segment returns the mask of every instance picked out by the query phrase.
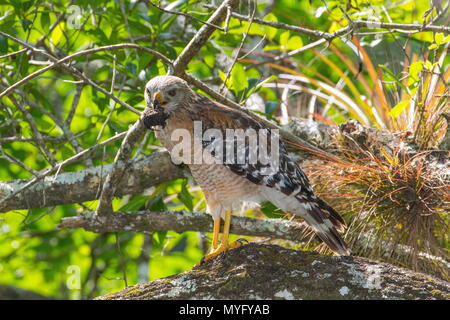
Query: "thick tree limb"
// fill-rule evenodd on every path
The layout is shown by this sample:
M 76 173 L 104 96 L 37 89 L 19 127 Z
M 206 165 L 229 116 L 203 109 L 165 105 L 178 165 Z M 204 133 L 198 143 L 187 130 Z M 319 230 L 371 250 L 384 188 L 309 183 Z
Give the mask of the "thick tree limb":
M 208 214 L 200 213 L 194 213 L 183 211 L 165 211 L 161 212 L 149 211 L 139 211 L 135 212 L 112 212 L 107 215 L 103 216 L 94 215 L 91 211 L 78 216 L 63 218 L 59 227 L 71 229 L 76 228 L 82 228 L 88 231 L 99 233 L 114 232 L 141 232 L 174 231 L 181 233 L 189 231 L 204 232 L 211 232 L 213 228 L 213 221 Z M 309 241 L 316 244 L 316 238 L 310 236 L 310 229 L 305 223 L 283 219 L 263 219 L 233 216 L 231 222 L 231 227 L 230 232 L 238 235 L 258 237 L 267 237 L 273 239 L 279 239 L 291 241 L 299 243 Z M 425 261 L 432 261 L 441 265 L 446 269 L 450 266 L 449 262 L 442 258 L 422 253 L 418 255 L 420 260 Z M 358 242 L 355 243 L 353 248 L 356 252 L 362 246 L 366 247 L 371 244 L 364 234 L 360 234 Z M 395 253 L 400 256 L 408 256 L 410 253 L 410 248 L 406 246 L 395 246 Z M 390 247 L 394 245 L 393 243 L 385 242 L 386 252 L 391 251 Z
M 76 203 L 93 200 L 97 199 L 103 181 L 112 168 L 112 164 L 106 164 L 106 165 L 88 168 L 77 172 L 69 172 L 61 173 L 56 176 L 49 176 L 44 178 L 37 182 L 32 186 L 20 193 L 15 192 L 33 180 L 19 180 L 4 182 L 0 182 L 0 200 L 12 194 L 16 193 L 12 198 L 8 199 L 0 209 L 0 212 L 21 209 L 40 208 L 72 203 Z M 127 194 L 137 194 L 142 193 L 145 189 L 163 182 L 170 181 L 184 176 L 189 173 L 178 166 L 176 166 L 172 163 L 168 152 L 155 152 L 132 161 L 127 169 L 126 173 L 117 185 L 114 195 L 119 196 Z
M 5 183 L 0 183 L 0 212 L 6 211 L 5 208 L 7 201 L 8 201 L 21 194 L 54 172 L 56 172 L 57 176 L 62 167 L 75 162 L 81 159 L 94 150 L 103 146 L 124 136 L 125 132 L 118 134 L 79 153 L 65 160 L 58 163 L 57 165 L 47 169 L 45 171 L 34 178 L 29 180 L 23 180 L 21 186 L 17 188 L 14 181 Z
M 136 300 L 161 299 L 235 299 L 242 300 L 283 299 L 288 300 L 311 299 L 337 299 L 341 300 L 372 299 L 387 299 L 391 300 L 404 299 L 448 299 L 450 292 L 450 284 L 446 281 L 435 279 L 427 275 L 405 269 L 359 257 L 341 256 L 326 256 L 316 253 L 291 250 L 272 245 L 248 244 L 232 250 L 184 273 L 150 282 L 129 287 L 121 291 L 97 298 L 101 300 L 121 300 L 125 299 Z M 180 310 L 174 310 L 173 317 L 177 316 Z

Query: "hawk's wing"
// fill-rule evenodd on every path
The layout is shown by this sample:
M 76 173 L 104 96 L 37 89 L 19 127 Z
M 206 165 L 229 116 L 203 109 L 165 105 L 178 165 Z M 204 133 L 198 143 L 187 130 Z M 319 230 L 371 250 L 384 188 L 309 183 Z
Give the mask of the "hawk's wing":
M 192 121 L 201 121 L 203 134 L 209 129 L 217 129 L 222 133 L 223 141 L 218 141 L 217 137 L 208 137 L 202 136 L 202 144 L 212 155 L 230 169 L 234 173 L 244 177 L 256 184 L 265 186 L 279 191 L 290 198 L 298 199 L 298 211 L 290 212 L 302 216 L 313 228 L 322 240 L 328 244 L 330 248 L 339 253 L 344 254 L 348 253 L 346 246 L 336 230 L 341 231 L 345 228 L 345 222 L 339 214 L 322 200 L 315 196 L 308 179 L 296 162 L 291 159 L 282 141 L 278 138 L 278 144 L 274 143 L 278 133 L 266 127 L 246 114 L 214 102 L 203 96 L 198 95 L 194 103 L 198 105 L 194 109 L 199 111 L 191 114 Z M 267 138 L 267 159 L 258 157 L 254 158 L 254 150 L 247 136 L 244 144 L 239 144 L 242 138 L 226 134 L 227 129 L 252 129 L 257 132 L 264 131 Z M 272 155 L 276 155 L 277 166 L 273 167 Z M 232 146 L 233 152 L 227 153 L 226 146 Z M 259 143 L 263 140 L 258 140 L 258 147 L 262 148 Z

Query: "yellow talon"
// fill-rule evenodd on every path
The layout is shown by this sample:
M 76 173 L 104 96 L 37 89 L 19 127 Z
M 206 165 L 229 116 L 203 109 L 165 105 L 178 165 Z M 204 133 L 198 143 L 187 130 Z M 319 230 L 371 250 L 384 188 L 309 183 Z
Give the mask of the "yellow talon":
M 228 242 L 229 233 L 231 218 L 231 210 L 227 210 L 225 215 L 224 230 L 222 238 L 220 245 L 218 245 L 218 241 L 220 229 L 220 219 L 214 221 L 214 228 L 212 244 L 210 252 L 202 258 L 200 262 L 195 266 L 198 266 L 222 253 L 235 248 L 242 246 L 243 242 L 249 242 L 244 239 L 239 239 L 231 243 Z

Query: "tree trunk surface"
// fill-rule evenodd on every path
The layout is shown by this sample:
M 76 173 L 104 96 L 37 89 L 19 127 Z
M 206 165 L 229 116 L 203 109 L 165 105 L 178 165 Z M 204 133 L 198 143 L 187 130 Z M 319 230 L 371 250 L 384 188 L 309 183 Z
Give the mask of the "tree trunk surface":
M 103 300 L 128 299 L 136 300 L 157 299 L 236 299 L 240 300 L 253 299 L 415 299 L 450 299 L 450 283 L 424 274 L 359 257 L 347 256 L 327 256 L 314 252 L 308 252 L 286 249 L 275 245 L 255 244 L 247 244 L 219 256 L 203 264 L 183 273 L 150 282 L 128 287 L 118 292 L 96 298 Z

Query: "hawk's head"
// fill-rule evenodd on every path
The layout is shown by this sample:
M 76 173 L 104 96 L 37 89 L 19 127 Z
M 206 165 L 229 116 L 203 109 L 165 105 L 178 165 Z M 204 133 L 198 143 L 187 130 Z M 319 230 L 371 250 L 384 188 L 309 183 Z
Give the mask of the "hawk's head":
M 175 76 L 158 76 L 153 78 L 146 84 L 145 91 L 145 97 L 147 108 L 143 116 L 144 124 L 150 129 L 157 125 L 164 126 L 170 112 L 175 110 L 181 106 L 186 104 L 192 98 L 194 93 L 185 81 Z
M 185 81 L 175 76 L 158 76 L 151 79 L 146 85 L 145 92 L 145 96 L 147 107 L 154 109 L 156 111 L 163 109 L 170 112 L 191 99 L 193 92 Z

